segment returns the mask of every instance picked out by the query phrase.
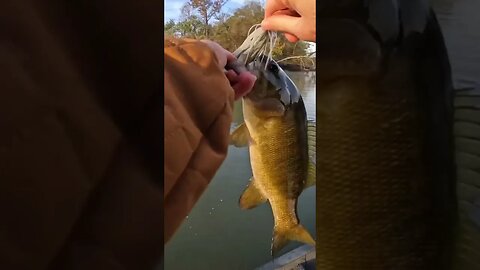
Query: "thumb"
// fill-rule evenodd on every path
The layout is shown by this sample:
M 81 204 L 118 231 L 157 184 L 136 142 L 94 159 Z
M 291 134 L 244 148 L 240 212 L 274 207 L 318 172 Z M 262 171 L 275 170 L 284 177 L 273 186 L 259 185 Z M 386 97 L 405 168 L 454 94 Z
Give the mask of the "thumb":
M 294 35 L 287 33 L 283 34 L 285 35 L 285 37 L 288 41 L 293 43 L 299 41 L 299 39 Z
M 261 24 L 263 29 L 267 30 L 278 31 L 290 34 L 295 36 L 298 37 L 298 25 L 301 19 L 301 17 L 296 17 L 288 15 L 274 15 L 264 19 Z

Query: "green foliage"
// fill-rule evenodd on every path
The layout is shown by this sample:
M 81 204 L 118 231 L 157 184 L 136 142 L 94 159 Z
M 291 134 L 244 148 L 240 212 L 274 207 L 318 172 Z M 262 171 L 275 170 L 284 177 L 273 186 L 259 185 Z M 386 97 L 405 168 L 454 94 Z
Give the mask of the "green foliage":
M 203 33 L 205 38 L 209 38 L 212 29 L 211 24 L 211 20 L 219 15 L 223 6 L 225 5 L 228 0 L 190 0 L 184 5 L 189 7 L 196 12 L 196 14 L 203 24 Z
M 182 37 L 199 39 L 202 38 L 205 30 L 205 26 L 198 17 L 193 16 L 189 18 L 184 20 L 177 23 L 176 28 L 177 35 L 181 36 Z
M 164 31 L 166 36 L 174 36 L 177 30 L 176 29 L 176 24 L 174 20 L 172 19 L 165 23 L 164 27 Z
M 177 23 L 170 21 L 165 24 L 165 34 L 198 39 L 207 38 L 217 42 L 228 50 L 233 51 L 239 47 L 246 38 L 249 30 L 254 25 L 262 22 L 264 15 L 264 10 L 262 2 L 252 1 L 246 3 L 231 14 L 222 12 L 222 8 L 227 0 L 189 0 L 182 9 L 182 14 L 180 19 Z M 278 60 L 293 56 L 303 56 L 307 54 L 308 44 L 303 42 L 291 43 L 286 40 L 282 34 L 279 34 L 276 45 L 273 51 L 273 57 Z M 283 62 L 284 63 L 311 65 L 311 61 L 307 59 L 292 58 Z

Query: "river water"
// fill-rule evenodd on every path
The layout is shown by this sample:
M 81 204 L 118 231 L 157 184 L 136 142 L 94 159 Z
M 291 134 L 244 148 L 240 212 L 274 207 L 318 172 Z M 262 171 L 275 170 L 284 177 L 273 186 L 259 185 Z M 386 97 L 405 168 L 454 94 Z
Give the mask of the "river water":
M 273 224 L 273 217 L 268 203 L 251 210 L 241 210 L 238 205 L 238 200 L 252 176 L 247 148 L 240 148 L 230 147 L 226 160 L 197 204 L 174 237 L 165 249 L 165 270 L 178 270 L 253 269 L 271 260 L 270 252 Z M 290 77 L 298 87 L 304 99 L 308 118 L 315 118 L 315 72 L 289 72 Z M 304 190 L 299 200 L 298 211 L 300 221 L 315 238 L 315 187 Z M 236 103 L 234 113 L 234 122 L 238 123 L 243 121 L 241 103 Z M 285 252 L 298 246 L 298 244 L 291 244 L 284 249 Z
M 210 185 L 180 229 L 165 249 L 165 265 L 164 269 L 169 270 L 252 269 L 265 263 L 270 260 L 270 249 L 273 220 L 269 205 L 265 204 L 254 209 L 246 211 L 240 210 L 237 204 L 239 198 L 251 176 L 247 150 L 231 147 L 227 158 Z M 432 3 L 442 27 L 450 57 L 455 87 L 460 88 L 478 85 L 480 78 L 480 0 L 433 0 Z M 289 74 L 301 91 L 305 101 L 307 113 L 310 118 L 315 118 L 315 73 L 294 72 Z M 315 238 L 315 188 L 311 188 L 303 192 L 299 200 L 299 216 L 301 221 Z M 235 106 L 234 121 L 241 121 L 242 117 L 240 106 Z M 290 244 L 283 252 L 290 250 L 299 245 Z

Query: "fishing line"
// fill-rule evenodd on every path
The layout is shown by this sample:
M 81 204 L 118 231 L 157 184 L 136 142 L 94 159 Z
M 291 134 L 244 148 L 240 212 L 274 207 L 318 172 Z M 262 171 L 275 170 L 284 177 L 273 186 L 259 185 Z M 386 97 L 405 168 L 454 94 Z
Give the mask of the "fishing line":
M 275 47 L 277 40 L 278 36 L 276 32 L 266 31 L 261 28 L 261 24 L 256 24 L 251 26 L 247 34 L 248 36 L 242 44 L 234 53 L 238 58 L 241 54 L 246 54 L 246 57 L 244 61 L 244 66 L 256 60 L 264 61 L 266 56 L 267 58 L 265 64 L 265 70 L 268 66 L 268 62 L 273 59 L 273 51 Z

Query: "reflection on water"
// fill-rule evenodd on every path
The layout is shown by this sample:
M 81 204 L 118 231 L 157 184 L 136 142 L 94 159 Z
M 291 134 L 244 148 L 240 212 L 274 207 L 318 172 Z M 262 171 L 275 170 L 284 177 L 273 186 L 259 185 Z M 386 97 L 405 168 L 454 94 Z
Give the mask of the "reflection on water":
M 247 148 L 238 149 L 230 146 L 228 157 L 204 194 L 170 243 L 166 246 L 165 257 L 165 269 L 186 270 L 194 269 L 198 270 L 223 269 L 253 269 L 271 260 L 270 252 L 273 224 L 273 217 L 269 205 L 265 204 L 251 210 L 243 211 L 238 206 L 238 199 L 245 188 L 252 174 L 249 161 Z M 301 92 L 304 99 L 308 117 L 315 119 L 315 72 L 290 72 L 289 75 Z M 303 192 L 299 200 L 298 210 L 299 218 L 308 231 L 315 237 L 315 188 L 312 187 Z M 241 105 L 237 103 L 234 110 L 234 122 L 242 122 L 242 116 Z M 300 244 L 291 244 L 284 249 L 284 253 L 298 246 Z

